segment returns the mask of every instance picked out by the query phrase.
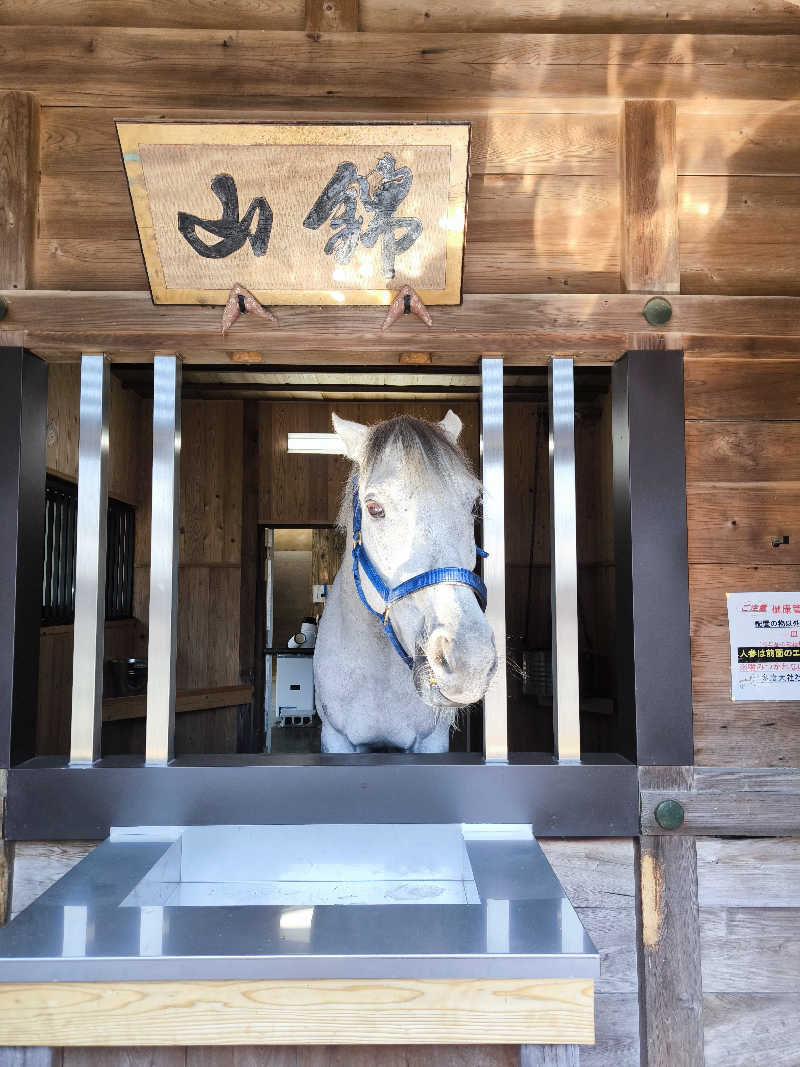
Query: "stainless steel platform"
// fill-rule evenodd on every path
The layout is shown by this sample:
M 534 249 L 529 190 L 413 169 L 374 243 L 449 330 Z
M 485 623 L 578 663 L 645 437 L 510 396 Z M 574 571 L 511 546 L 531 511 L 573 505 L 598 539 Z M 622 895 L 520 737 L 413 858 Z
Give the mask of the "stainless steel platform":
M 348 825 L 126 828 L 116 832 L 0 932 L 0 982 L 288 978 L 597 978 L 600 958 L 529 827 L 444 825 Z

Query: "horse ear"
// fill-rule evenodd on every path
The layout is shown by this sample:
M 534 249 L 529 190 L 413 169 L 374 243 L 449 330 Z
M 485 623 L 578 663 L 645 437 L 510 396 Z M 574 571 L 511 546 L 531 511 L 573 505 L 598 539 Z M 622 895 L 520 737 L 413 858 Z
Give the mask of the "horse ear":
M 333 412 L 332 419 L 335 432 L 345 446 L 345 452 L 348 457 L 355 462 L 359 462 L 369 429 L 369 427 L 356 422 L 344 419 Z
M 459 416 L 455 414 L 452 410 L 448 410 L 447 414 L 439 423 L 439 428 L 452 437 L 454 441 L 457 441 L 462 429 L 463 423 Z

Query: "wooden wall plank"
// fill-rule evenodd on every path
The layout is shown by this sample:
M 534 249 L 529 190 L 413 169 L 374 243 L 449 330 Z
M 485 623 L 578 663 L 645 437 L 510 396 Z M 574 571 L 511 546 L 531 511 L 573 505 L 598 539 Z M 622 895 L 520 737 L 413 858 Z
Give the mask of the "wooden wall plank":
M 62 1049 L 58 1048 L 36 1047 L 0 1047 L 0 1067 L 62 1067 Z
M 800 908 L 800 839 L 766 838 L 734 840 L 701 839 L 697 839 L 699 902 L 701 907 Z
M 703 486 L 710 488 L 716 483 L 779 483 L 800 481 L 800 463 L 792 459 L 800 454 L 800 419 L 796 422 L 746 422 L 722 419 L 718 421 L 688 421 L 685 428 L 687 485 L 693 488 Z M 728 491 L 733 494 L 740 491 L 729 484 Z
M 679 180 L 681 291 L 687 293 L 793 294 L 799 291 L 797 247 L 800 240 L 800 177 L 794 176 L 683 176 Z
M 687 487 L 687 511 L 689 558 L 690 564 L 707 564 L 746 563 L 773 565 L 800 564 L 800 490 L 796 481 L 787 485 L 778 483 L 767 486 L 737 487 L 734 494 L 730 489 L 704 486 Z M 795 468 L 796 475 L 800 475 L 800 466 L 793 456 L 783 460 L 785 468 Z M 790 542 L 774 547 L 773 541 L 788 535 Z
M 800 1060 L 800 1038 L 796 1022 L 800 1014 L 800 994 L 755 995 L 748 993 L 739 995 L 721 994 L 704 996 L 703 1007 L 705 1025 L 705 1067 L 751 1067 L 755 1064 L 768 1063 L 772 1067 L 795 1067 Z
M 186 1067 L 186 1050 L 182 1048 L 152 1048 L 132 1046 L 125 1049 L 81 1047 L 63 1049 L 63 1067 Z
M 797 365 L 793 359 L 734 360 L 686 359 L 684 367 L 686 419 L 735 419 L 772 421 L 797 419 L 800 408 L 800 378 L 797 373 Z
M 312 101 L 288 97 L 274 97 L 258 113 L 259 120 L 324 121 L 359 121 L 404 118 L 408 120 L 455 119 L 471 121 L 470 169 L 473 176 L 485 173 L 618 175 L 618 121 L 615 112 L 562 110 L 546 101 L 494 96 L 488 100 L 472 95 L 463 99 L 442 97 L 393 99 L 389 101 L 340 98 Z M 127 198 L 114 118 L 142 118 L 141 109 L 126 109 L 122 103 L 119 108 L 87 107 L 44 107 L 41 116 L 41 166 L 45 180 L 44 205 L 60 195 L 52 179 L 79 178 L 89 172 L 102 189 L 111 189 L 109 174 L 113 176 Z M 207 110 L 164 108 L 158 115 L 178 122 L 209 118 Z M 239 121 L 248 102 L 236 108 L 215 111 L 213 117 L 219 121 Z M 120 192 L 103 192 L 101 203 L 120 200 Z M 51 211 L 49 225 L 55 225 L 57 216 Z
M 678 174 L 683 175 L 760 175 L 800 175 L 800 116 L 794 108 L 776 113 L 741 112 L 732 114 L 718 113 L 694 113 L 679 107 L 677 120 Z
M 621 270 L 623 287 L 626 291 L 672 293 L 680 290 L 677 169 L 675 142 L 676 111 L 674 100 L 625 100 L 621 116 L 621 139 L 622 201 Z
M 45 0 L 5 0 L 0 7 L 0 25 L 133 26 L 197 29 L 248 27 L 275 30 L 301 30 L 304 25 L 304 0 L 271 0 L 266 4 L 261 0 L 229 0 L 222 6 L 215 0 L 171 0 L 167 5 L 155 0 L 59 0 L 58 5 Z
M 212 30 L 46 27 L 0 27 L 0 43 L 4 56 L 2 84 L 37 93 L 44 104 L 106 104 L 112 96 L 131 106 L 225 106 L 246 95 L 253 105 L 290 90 L 294 95 L 315 96 L 338 93 L 367 97 L 396 97 L 411 93 L 426 95 L 526 95 L 534 84 L 541 97 L 683 98 L 700 96 L 755 100 L 792 100 L 800 37 L 793 35 L 731 36 L 724 39 L 701 36 L 653 35 L 645 45 L 637 34 L 484 35 L 479 33 L 440 35 L 433 50 L 426 34 L 399 35 L 392 32 L 328 35 L 316 40 L 303 34 L 236 29 L 223 36 Z
M 700 914 L 703 984 L 704 993 L 742 993 L 747 994 L 800 993 L 800 908 L 702 908 Z
M 292 1046 L 266 1048 L 262 1046 L 205 1047 L 200 1046 L 186 1048 L 186 1067 L 298 1067 L 298 1049 Z
M 577 0 L 548 0 L 532 4 L 527 0 L 438 0 L 361 0 L 361 22 L 363 30 L 380 30 L 388 23 L 396 27 L 398 31 L 438 33 L 456 31 L 468 24 L 476 32 L 547 32 L 555 28 L 577 32 L 611 31 L 635 33 L 672 32 L 677 24 L 689 32 L 794 32 L 798 23 L 797 12 L 776 0 L 769 0 L 756 6 L 746 0 L 718 0 L 705 4 L 695 0 L 679 0 L 667 9 L 644 9 L 632 0 L 605 0 L 589 7 Z
M 378 1064 L 382 1067 L 519 1067 L 519 1054 L 517 1047 L 508 1045 L 494 1046 L 487 1045 L 471 1046 L 452 1045 L 448 1046 L 425 1045 L 421 1046 L 328 1046 L 297 1048 L 297 1067 L 371 1067 Z
M 33 247 L 35 235 L 39 172 L 39 103 L 32 94 L 21 92 L 0 92 L 0 275 L 6 288 L 29 288 L 33 274 Z

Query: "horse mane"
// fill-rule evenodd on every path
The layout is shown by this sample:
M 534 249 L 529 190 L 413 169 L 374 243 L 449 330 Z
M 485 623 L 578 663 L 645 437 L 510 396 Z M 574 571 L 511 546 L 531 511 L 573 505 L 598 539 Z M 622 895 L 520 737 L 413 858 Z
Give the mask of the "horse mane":
M 352 512 L 352 494 L 353 476 L 356 472 L 364 482 L 368 480 L 381 457 L 388 451 L 396 449 L 402 452 L 406 464 L 410 465 L 420 480 L 437 480 L 444 489 L 449 485 L 467 484 L 477 497 L 482 484 L 473 471 L 471 463 L 454 439 L 435 423 L 404 414 L 371 425 L 360 461 L 353 464 L 344 487 L 338 521 L 338 525 L 347 531 L 350 527 Z

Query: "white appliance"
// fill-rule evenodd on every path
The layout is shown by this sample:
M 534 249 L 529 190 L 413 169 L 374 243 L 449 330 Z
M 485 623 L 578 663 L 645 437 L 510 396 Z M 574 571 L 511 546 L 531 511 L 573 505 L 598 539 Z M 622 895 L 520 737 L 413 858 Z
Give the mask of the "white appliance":
M 289 653 L 277 653 L 276 702 L 277 708 L 276 725 L 309 725 L 314 718 L 313 656 L 307 654 Z

